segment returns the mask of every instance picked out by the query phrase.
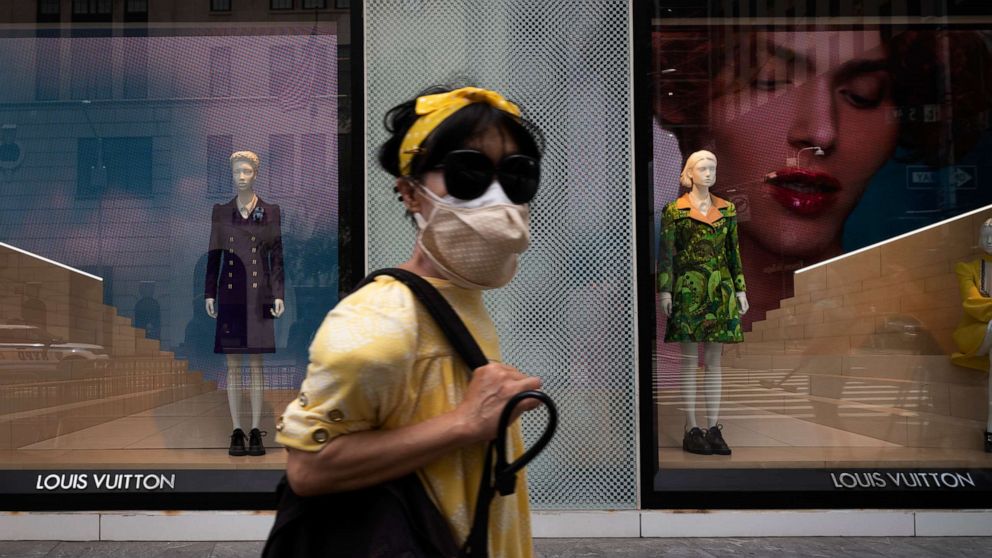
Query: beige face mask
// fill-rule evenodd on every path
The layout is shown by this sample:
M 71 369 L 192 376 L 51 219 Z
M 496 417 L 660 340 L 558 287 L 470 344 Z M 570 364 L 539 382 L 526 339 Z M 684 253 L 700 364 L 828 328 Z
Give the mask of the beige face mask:
M 433 203 L 433 211 L 427 220 L 417 212 L 414 217 L 419 227 L 418 243 L 427 257 L 443 275 L 457 285 L 468 289 L 490 289 L 502 287 L 511 281 L 517 271 L 518 257 L 529 245 L 529 208 L 525 205 L 516 205 L 509 201 L 496 186 L 505 201 L 478 207 L 459 207 L 455 198 L 442 199 L 425 188 L 419 188 Z

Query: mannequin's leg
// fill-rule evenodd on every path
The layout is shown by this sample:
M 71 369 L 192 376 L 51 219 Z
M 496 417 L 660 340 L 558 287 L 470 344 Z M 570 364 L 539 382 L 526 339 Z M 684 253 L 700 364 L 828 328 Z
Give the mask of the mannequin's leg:
M 698 371 L 698 344 L 689 342 L 680 342 L 681 352 L 681 372 L 680 376 L 681 382 L 681 389 L 684 400 L 685 410 L 685 429 L 688 430 L 698 426 L 696 418 L 696 405 L 697 393 L 696 378 Z
M 987 383 L 988 387 L 987 400 L 987 421 L 984 434 L 983 432 L 983 447 L 985 452 L 992 453 L 992 363 L 990 363 L 989 373 L 987 375 Z
M 988 394 L 987 399 L 988 409 L 986 429 L 986 432 L 992 432 L 992 364 L 990 364 L 990 372 L 988 378 Z
M 227 394 L 232 421 L 234 429 L 241 429 L 240 411 L 240 407 L 242 395 L 242 375 L 241 366 L 242 358 L 240 354 L 226 354 L 228 371 L 227 378 Z
M 722 343 L 709 342 L 704 345 L 704 352 L 706 369 L 704 383 L 704 390 L 707 407 L 708 427 L 706 431 L 706 440 L 709 444 L 713 453 L 719 455 L 731 455 L 732 451 L 727 444 L 722 435 L 722 425 L 718 424 L 722 394 L 722 369 L 721 365 L 722 349 Z
M 989 373 L 987 379 L 988 384 L 987 405 L 987 420 L 985 432 L 983 435 L 984 447 L 985 451 L 992 453 L 992 423 L 992 362 L 990 362 Z M 977 355 L 987 355 L 992 347 L 992 321 L 987 326 L 985 336 L 981 345 L 977 351 Z M 989 360 L 992 361 L 992 356 Z
M 722 369 L 721 365 L 722 349 L 722 343 L 709 342 L 704 344 L 705 368 L 705 375 L 703 384 L 707 410 L 708 426 L 712 427 L 717 425 L 719 416 L 722 396 Z
M 250 376 L 250 393 L 252 417 L 251 428 L 254 429 L 259 428 L 260 418 L 262 410 L 263 398 L 263 354 L 253 354 L 249 356 Z

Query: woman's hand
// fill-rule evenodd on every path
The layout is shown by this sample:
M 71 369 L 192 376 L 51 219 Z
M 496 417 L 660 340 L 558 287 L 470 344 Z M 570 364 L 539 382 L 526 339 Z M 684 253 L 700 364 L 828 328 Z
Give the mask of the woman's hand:
M 205 309 L 207 314 L 212 318 L 216 318 L 217 316 L 216 308 L 215 303 L 215 298 L 205 298 Z
M 475 369 L 462 401 L 454 411 L 457 427 L 463 431 L 468 443 L 493 440 L 497 435 L 499 417 L 510 398 L 521 392 L 540 389 L 541 382 L 540 378 L 528 376 L 511 366 L 501 363 L 492 363 Z M 515 421 L 522 413 L 536 408 L 541 403 L 534 399 L 525 399 L 516 406 L 511 422 Z
M 669 292 L 662 292 L 660 295 L 660 302 L 661 308 L 664 313 L 666 317 L 671 317 L 672 311 L 672 294 Z

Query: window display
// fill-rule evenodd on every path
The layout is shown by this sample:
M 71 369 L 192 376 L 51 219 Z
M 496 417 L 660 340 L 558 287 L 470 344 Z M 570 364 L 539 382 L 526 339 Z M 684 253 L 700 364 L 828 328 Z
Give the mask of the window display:
M 679 342 L 681 355 L 681 386 L 685 396 L 685 432 L 682 443 L 683 451 L 705 455 L 730 455 L 731 451 L 721 434 L 722 426 L 718 421 L 721 393 L 721 357 L 724 343 L 738 343 L 743 340 L 739 317 L 747 312 L 748 305 L 737 237 L 736 211 L 732 203 L 710 194 L 709 190 L 716 182 L 717 159 L 710 151 L 697 151 L 689 156 L 679 180 L 680 185 L 691 190 L 664 207 L 658 271 L 661 311 L 668 317 L 665 342 Z M 696 377 L 700 343 L 705 348 L 705 396 L 708 425 L 705 433 L 698 426 L 696 418 Z
M 41 24 L 38 34 L 13 26 L 0 33 L 0 64 L 11 77 L 0 88 L 0 123 L 4 131 L 0 158 L 19 162 L 0 169 L 0 494 L 34 494 L 46 486 L 33 481 L 69 470 L 92 479 L 144 469 L 175 479 L 175 491 L 252 491 L 253 478 L 233 471 L 266 473 L 265 492 L 285 464 L 285 452 L 271 438 L 277 417 L 296 394 L 306 370 L 308 345 L 324 314 L 338 301 L 341 268 L 340 245 L 348 221 L 339 217 L 339 187 L 350 183 L 341 155 L 353 150 L 351 129 L 340 127 L 339 109 L 352 94 L 350 77 L 339 69 L 340 27 L 349 28 L 350 13 L 287 13 L 279 23 L 268 23 L 244 5 L 213 21 L 206 2 L 194 13 L 166 11 L 169 21 L 96 23 L 79 30 L 69 21 Z M 90 481 L 84 491 L 76 485 L 60 492 L 107 491 Z
M 982 321 L 981 248 L 975 233 L 992 213 L 992 133 L 988 130 L 992 99 L 992 20 L 968 16 L 938 27 L 885 2 L 858 2 L 858 12 L 806 13 L 804 5 L 759 3 L 730 14 L 717 4 L 674 12 L 651 6 L 650 42 L 638 54 L 649 57 L 650 116 L 653 190 L 651 236 L 659 241 L 650 257 L 660 288 L 655 300 L 654 348 L 650 364 L 654 422 L 651 488 L 659 494 L 694 491 L 779 490 L 845 491 L 851 478 L 960 473 L 970 480 L 958 488 L 992 490 L 992 461 L 987 452 L 988 377 L 957 365 L 989 370 L 980 349 L 988 320 Z M 694 281 L 682 270 L 683 291 L 711 295 L 717 285 L 746 276 L 748 310 L 740 313 L 741 337 L 704 338 L 678 314 L 679 287 L 672 288 L 671 250 L 684 225 L 679 213 L 700 213 L 699 198 L 680 190 L 679 169 L 690 167 L 700 148 L 719 155 L 719 178 L 709 189 L 713 205 L 733 208 L 738 232 L 740 274 L 731 267 L 711 281 L 702 269 Z M 711 431 L 719 423 L 730 447 L 714 453 Z M 706 423 L 696 431 L 696 400 L 707 402 Z M 907 482 L 873 483 L 871 489 L 905 490 Z M 670 342 L 720 341 L 702 350 Z M 723 294 L 728 311 L 737 312 L 736 297 Z
M 956 365 L 972 368 L 986 372 L 990 372 L 989 351 L 992 346 L 992 290 L 992 270 L 989 269 L 992 258 L 992 217 L 982 224 L 979 237 L 979 245 L 983 253 L 979 259 L 967 262 L 960 262 L 955 266 L 964 312 L 961 321 L 953 332 L 953 338 L 959 351 L 953 354 L 951 359 Z M 987 420 L 984 435 L 984 451 L 992 454 L 992 381 L 987 380 L 989 391 Z
M 249 151 L 237 151 L 230 156 L 233 178 L 238 194 L 226 204 L 214 204 L 211 219 L 210 243 L 205 284 L 205 304 L 207 315 L 217 320 L 213 352 L 227 355 L 227 391 L 233 426 L 229 455 L 265 455 L 260 427 L 263 381 L 263 353 L 276 353 L 272 319 L 278 318 L 284 313 L 283 254 L 279 205 L 265 203 L 253 190 L 260 164 L 258 155 Z M 242 355 L 246 355 L 249 362 L 252 418 L 248 450 L 244 445 L 245 438 L 240 419 L 240 405 L 242 381 Z

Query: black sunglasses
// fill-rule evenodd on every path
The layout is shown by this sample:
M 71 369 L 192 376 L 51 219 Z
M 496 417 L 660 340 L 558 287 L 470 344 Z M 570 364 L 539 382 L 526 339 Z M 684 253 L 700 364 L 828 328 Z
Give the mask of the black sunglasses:
M 538 159 L 526 155 L 516 154 L 505 157 L 496 165 L 484 154 L 475 150 L 455 150 L 446 154 L 437 168 L 443 168 L 446 188 L 449 194 L 461 200 L 471 200 L 480 197 L 488 188 L 496 177 L 508 198 L 516 204 L 524 204 L 530 202 L 536 195 L 540 179 L 540 163 Z

